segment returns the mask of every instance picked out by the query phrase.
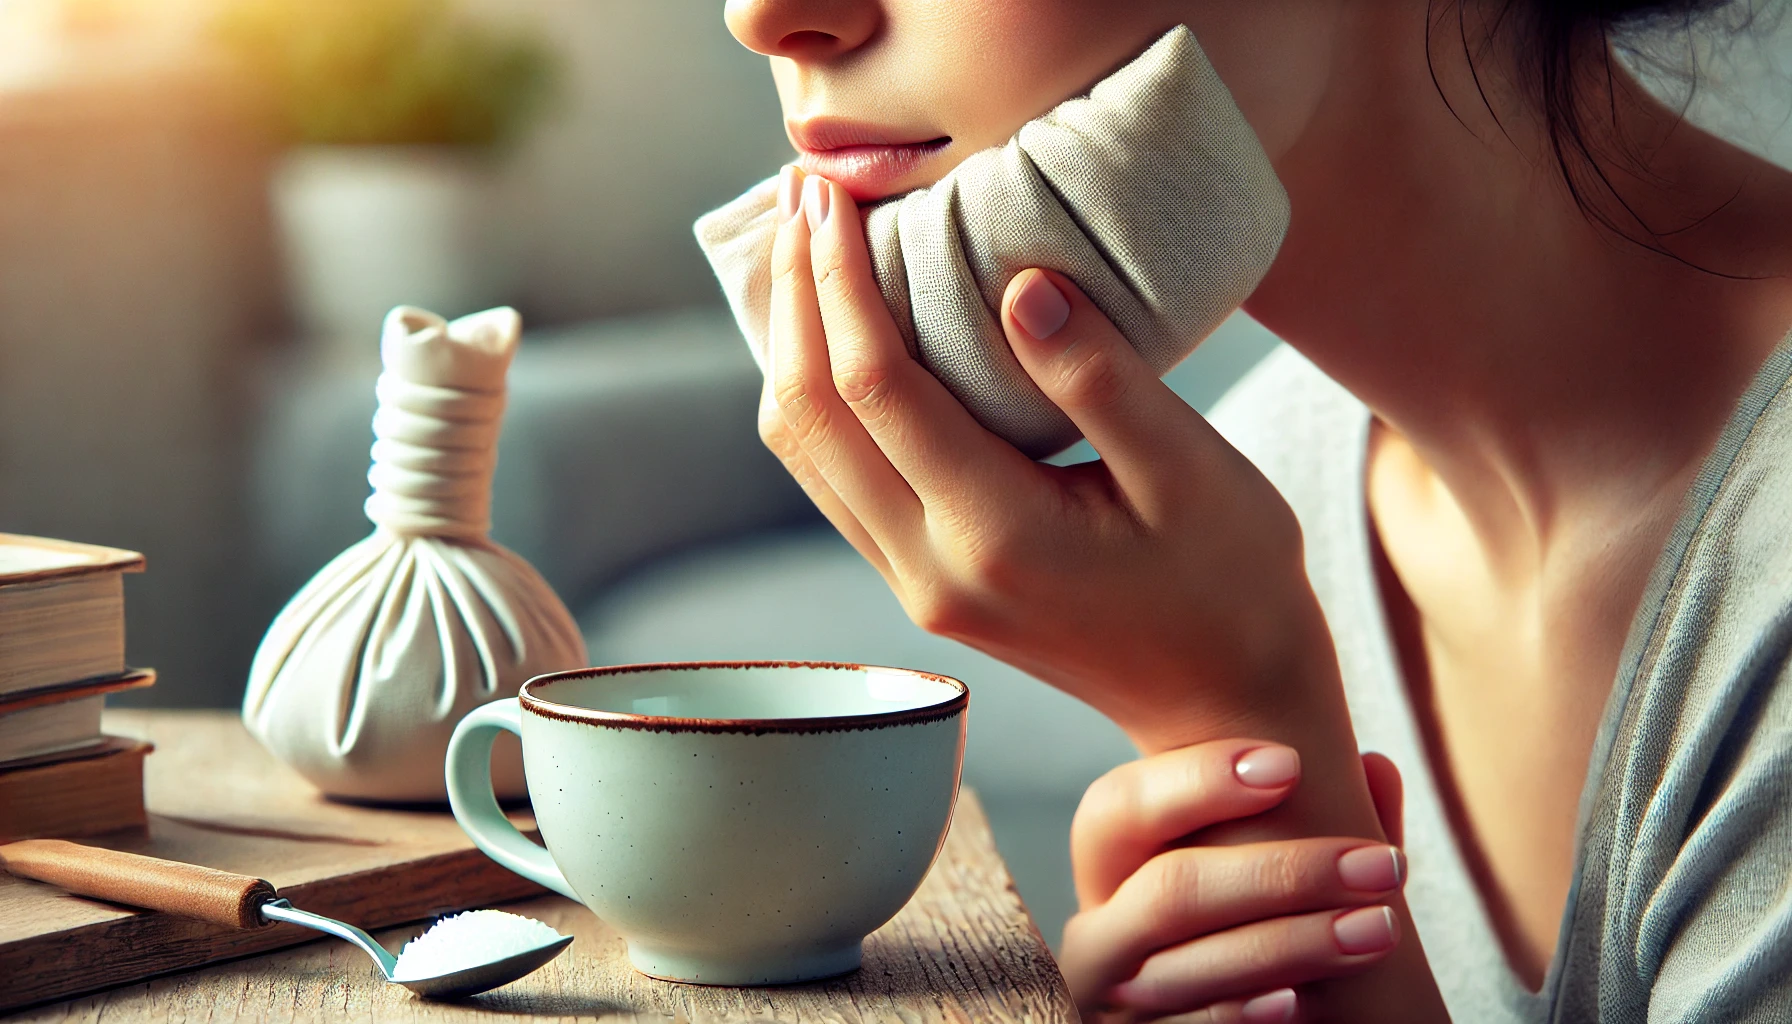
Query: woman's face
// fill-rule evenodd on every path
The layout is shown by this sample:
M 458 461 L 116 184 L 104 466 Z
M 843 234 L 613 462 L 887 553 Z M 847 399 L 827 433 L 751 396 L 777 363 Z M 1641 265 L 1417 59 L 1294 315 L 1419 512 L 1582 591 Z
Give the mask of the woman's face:
M 790 139 L 805 170 L 837 181 L 862 203 L 933 183 L 971 153 L 1005 143 L 1022 125 L 1102 79 L 1179 21 L 1190 25 L 1273 157 L 1291 142 L 1322 92 L 1327 54 L 1324 26 L 1337 0 L 943 0 L 728 0 L 725 17 L 733 34 L 746 46 L 770 57 Z

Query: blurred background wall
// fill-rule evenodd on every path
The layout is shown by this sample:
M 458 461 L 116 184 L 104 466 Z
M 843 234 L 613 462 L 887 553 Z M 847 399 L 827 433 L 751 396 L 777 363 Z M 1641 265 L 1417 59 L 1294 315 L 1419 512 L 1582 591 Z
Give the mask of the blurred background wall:
M 209 42 L 219 0 L 0 0 L 0 529 L 133 547 L 149 554 L 150 572 L 130 580 L 130 657 L 161 669 L 163 682 L 144 699 L 179 705 L 234 704 L 256 639 L 293 580 L 267 581 L 246 558 L 255 530 L 247 492 L 249 450 L 266 406 L 302 379 L 317 350 L 295 325 L 268 183 L 281 167 L 283 138 L 266 104 Z M 493 211 L 496 231 L 464 242 L 515 263 L 503 300 L 518 305 L 534 328 L 613 314 L 717 302 L 716 288 L 688 232 L 691 220 L 775 168 L 788 151 L 764 62 L 731 40 L 714 5 L 613 0 L 486 0 L 484 14 L 539 40 L 553 60 L 554 87 L 526 132 L 497 157 L 479 200 Z M 329 339 L 330 359 L 346 350 L 375 358 L 377 318 L 347 339 Z
M 285 329 L 265 183 L 276 152 L 262 128 L 214 78 L 186 64 L 192 12 L 171 2 L 167 18 L 123 35 L 96 9 L 8 1 L 0 12 L 0 529 L 112 544 L 150 552 L 156 574 L 130 582 L 131 655 L 140 663 L 168 665 L 167 699 L 180 703 L 218 701 L 253 641 L 230 609 L 241 608 L 253 582 L 240 566 L 249 528 L 242 509 L 243 443 L 254 400 L 241 386 L 242 375 Z
M 565 322 L 621 312 L 719 301 L 714 279 L 688 231 L 691 220 L 771 173 L 791 156 L 765 59 L 742 48 L 723 27 L 719 3 L 647 2 L 640 0 L 483 0 L 496 11 L 531 12 L 564 57 L 565 95 L 519 154 L 507 184 L 528 272 L 519 299 L 536 323 Z

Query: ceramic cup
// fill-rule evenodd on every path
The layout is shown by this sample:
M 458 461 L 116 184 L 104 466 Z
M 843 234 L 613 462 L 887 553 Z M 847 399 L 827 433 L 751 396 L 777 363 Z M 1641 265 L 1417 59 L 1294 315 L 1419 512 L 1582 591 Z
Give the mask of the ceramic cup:
M 943 843 L 958 791 L 969 694 L 957 680 L 909 670 L 825 663 L 692 663 L 587 669 L 539 676 L 524 684 L 518 697 L 480 706 L 459 722 L 447 750 L 446 781 L 454 816 L 477 846 L 506 868 L 583 903 L 627 940 L 630 961 L 641 973 L 667 980 L 723 985 L 786 984 L 843 974 L 859 966 L 863 938 L 894 916 L 915 892 Z M 521 736 L 526 780 L 545 849 L 519 833 L 504 817 L 493 795 L 489 772 L 491 744 L 501 729 Z

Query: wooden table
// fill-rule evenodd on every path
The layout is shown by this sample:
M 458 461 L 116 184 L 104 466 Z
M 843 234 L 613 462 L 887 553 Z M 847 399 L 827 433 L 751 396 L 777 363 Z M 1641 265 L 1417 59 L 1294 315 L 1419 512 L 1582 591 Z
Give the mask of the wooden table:
M 752 1021 L 920 1024 L 924 1022 L 1076 1022 L 1076 1012 L 1054 960 L 1011 884 L 974 793 L 964 791 L 944 850 L 917 895 L 895 919 L 868 939 L 862 970 L 834 981 L 794 986 L 742 989 L 682 985 L 651 980 L 628 968 L 621 939 L 585 908 L 555 895 L 506 904 L 505 909 L 540 918 L 576 939 L 565 954 L 539 971 L 504 988 L 455 1004 L 426 1003 L 380 980 L 366 955 L 339 941 L 319 941 L 26 1010 L 14 1020 L 25 1022 L 152 1020 L 180 1024 L 191 1021 L 330 1021 L 353 1020 L 460 1022 L 512 1020 L 520 1016 L 688 1024 Z M 183 757 L 162 757 L 171 739 L 193 725 L 193 713 L 151 712 L 138 723 L 164 747 L 149 758 L 151 815 Z M 422 922 L 375 933 L 392 949 L 422 930 Z M 387 814 L 324 804 L 339 832 L 349 814 Z M 281 884 L 272 866 L 261 873 Z M 225 728 L 215 715 L 207 728 Z M 11 885 L 37 885 L 7 878 Z

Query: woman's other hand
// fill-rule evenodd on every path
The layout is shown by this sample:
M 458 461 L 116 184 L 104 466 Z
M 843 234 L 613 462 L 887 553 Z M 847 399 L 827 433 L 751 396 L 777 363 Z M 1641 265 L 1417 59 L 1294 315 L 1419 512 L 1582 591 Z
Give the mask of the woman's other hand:
M 1020 364 L 1093 443 L 1102 460 L 1069 468 L 1037 464 L 985 428 L 910 354 L 875 285 L 858 209 L 840 186 L 785 168 L 773 265 L 770 363 L 761 411 L 761 435 L 833 523 L 884 576 L 916 624 L 984 650 L 1079 696 L 1114 718 L 1148 753 L 1216 735 L 1264 732 L 1264 710 L 1313 705 L 1292 687 L 1325 690 L 1336 685 L 1329 639 L 1304 574 L 1298 526 L 1290 509 L 1266 479 L 1157 377 L 1097 308 L 1067 278 L 1033 269 L 1015 276 L 1003 303 L 1001 320 Z M 1319 701 L 1342 719 L 1342 704 L 1328 693 Z
M 1066 926 L 1060 963 L 1084 1019 L 1259 1024 L 1302 1020 L 1299 986 L 1357 972 L 1384 959 L 1400 941 L 1399 924 L 1389 905 L 1405 880 L 1404 860 L 1397 847 L 1356 838 L 1307 838 L 1229 846 L 1197 845 L 1199 833 L 1220 823 L 1255 816 L 1279 804 L 1299 784 L 1300 760 L 1294 749 L 1257 740 L 1228 738 L 1175 750 L 1121 766 L 1090 786 L 1076 814 L 1070 840 L 1081 912 Z M 1398 773 L 1387 759 L 1371 753 L 1363 759 L 1384 831 L 1398 844 L 1401 796 Z

